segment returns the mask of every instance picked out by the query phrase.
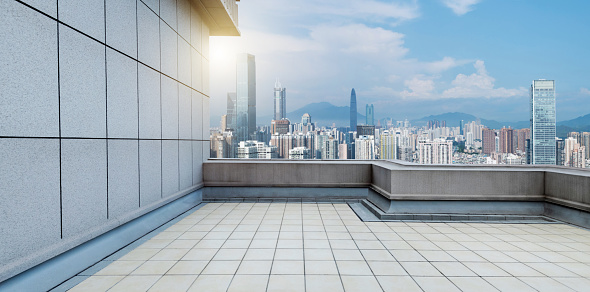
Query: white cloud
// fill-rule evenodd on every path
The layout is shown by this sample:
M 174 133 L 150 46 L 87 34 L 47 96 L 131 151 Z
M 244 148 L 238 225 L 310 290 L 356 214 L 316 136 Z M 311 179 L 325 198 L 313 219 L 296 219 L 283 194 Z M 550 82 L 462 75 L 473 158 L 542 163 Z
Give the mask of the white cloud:
M 370 28 L 363 24 L 353 24 L 344 26 L 319 26 L 312 29 L 310 35 L 313 40 L 321 45 L 331 51 L 340 51 L 346 53 L 371 55 L 389 58 L 400 58 L 408 52 L 408 49 L 403 47 L 404 41 L 403 42 L 404 35 L 400 33 L 395 32 L 378 27 L 376 28 Z
M 590 97 L 590 90 L 586 88 L 581 88 L 580 91 L 580 93 L 584 95 L 589 95 Z
M 525 88 L 514 89 L 498 88 L 494 88 L 495 79 L 488 74 L 483 61 L 478 60 L 473 64 L 477 72 L 470 75 L 458 74 L 452 82 L 453 87 L 446 90 L 442 93 L 441 97 L 446 98 L 475 98 L 484 97 L 488 98 L 497 97 L 509 97 L 526 95 L 527 92 Z
M 480 2 L 482 0 L 443 0 L 443 4 L 450 8 L 455 14 L 460 16 L 465 14 L 473 10 L 473 6 Z
M 411 97 L 416 98 L 431 98 L 435 89 L 435 84 L 432 77 L 428 77 L 423 75 L 418 75 L 410 79 L 404 81 L 404 85 L 408 88 L 400 93 L 401 96 L 405 98 Z
M 424 64 L 424 70 L 425 70 L 431 73 L 438 73 L 446 71 L 455 67 L 463 65 L 468 63 L 470 61 L 464 60 L 457 60 L 451 57 L 445 57 L 441 60 L 427 63 Z

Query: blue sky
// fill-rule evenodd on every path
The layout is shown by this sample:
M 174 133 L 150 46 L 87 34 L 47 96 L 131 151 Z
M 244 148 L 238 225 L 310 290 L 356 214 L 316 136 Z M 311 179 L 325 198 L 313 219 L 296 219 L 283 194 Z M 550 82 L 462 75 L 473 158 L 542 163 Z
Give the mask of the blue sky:
M 590 113 L 590 17 L 586 16 L 590 6 L 590 1 L 438 0 L 401 0 L 397 1 L 359 0 L 246 0 L 239 3 L 239 20 L 242 37 L 211 37 L 211 125 L 217 125 L 220 117 L 225 111 L 226 92 L 235 91 L 235 53 L 247 52 L 255 55 L 257 64 L 257 116 L 271 115 L 272 109 L 272 90 L 277 76 L 287 89 L 287 110 L 291 111 L 312 102 L 325 101 L 338 105 L 348 105 L 351 88 L 355 87 L 360 110 L 367 103 L 375 104 L 376 117 L 408 118 L 413 119 L 428 115 L 456 111 L 472 114 L 483 118 L 504 121 L 528 120 L 528 89 L 533 78 L 555 79 L 557 87 L 557 119 L 565 120 Z

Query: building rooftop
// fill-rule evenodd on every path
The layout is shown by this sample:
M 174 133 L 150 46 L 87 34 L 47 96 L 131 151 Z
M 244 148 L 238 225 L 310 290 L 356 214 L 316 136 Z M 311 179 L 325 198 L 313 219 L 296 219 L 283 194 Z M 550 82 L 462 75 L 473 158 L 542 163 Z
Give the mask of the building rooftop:
M 201 204 L 162 227 L 93 266 L 53 290 L 88 291 L 332 291 L 581 291 L 590 288 L 590 231 L 570 224 L 538 221 L 528 223 L 492 222 L 392 221 L 363 222 L 347 203 L 244 203 L 211 203 Z

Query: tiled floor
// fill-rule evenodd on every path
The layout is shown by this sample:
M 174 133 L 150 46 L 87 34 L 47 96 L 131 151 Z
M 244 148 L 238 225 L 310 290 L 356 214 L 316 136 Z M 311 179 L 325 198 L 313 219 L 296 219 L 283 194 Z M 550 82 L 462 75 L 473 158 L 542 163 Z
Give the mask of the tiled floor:
M 411 222 L 361 222 L 347 204 L 253 203 L 209 203 L 91 276 L 69 291 L 343 291 L 590 291 L 590 231 L 563 224 L 538 224 Z

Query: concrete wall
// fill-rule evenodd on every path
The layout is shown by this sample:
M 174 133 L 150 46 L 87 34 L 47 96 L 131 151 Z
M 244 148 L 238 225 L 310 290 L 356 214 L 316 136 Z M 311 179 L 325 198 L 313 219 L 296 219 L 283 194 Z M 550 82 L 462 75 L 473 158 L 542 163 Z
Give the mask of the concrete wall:
M 475 212 L 510 214 L 520 210 L 524 214 L 539 214 L 543 212 L 543 202 L 548 202 L 585 211 L 590 212 L 590 170 L 550 166 L 434 165 L 423 165 L 394 161 L 372 161 L 304 160 L 300 161 L 288 160 L 247 160 L 211 159 L 204 163 L 204 185 L 210 187 L 205 193 L 208 198 L 214 198 L 228 192 L 239 197 L 239 192 L 246 192 L 245 198 L 253 197 L 257 192 L 263 197 L 279 194 L 293 199 L 297 191 L 276 191 L 282 188 L 313 188 L 313 194 L 321 194 L 321 188 L 369 187 L 376 192 L 379 196 L 369 194 L 369 199 L 384 211 L 399 212 L 417 212 L 417 210 L 440 213 L 469 209 Z M 492 203 L 485 206 L 478 205 L 477 201 L 486 201 Z M 430 201 L 440 202 L 433 205 L 419 203 Z M 525 204 L 516 205 L 512 202 L 530 202 Z M 266 191 L 262 187 L 272 187 Z
M 0 0 L 0 78 L 2 82 L 0 96 L 0 281 L 143 214 L 202 186 L 202 161 L 209 152 L 209 85 L 209 27 L 196 7 L 199 1 L 179 0 L 61 0 L 46 1 L 31 0 Z

